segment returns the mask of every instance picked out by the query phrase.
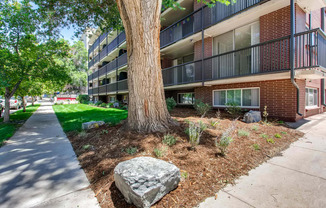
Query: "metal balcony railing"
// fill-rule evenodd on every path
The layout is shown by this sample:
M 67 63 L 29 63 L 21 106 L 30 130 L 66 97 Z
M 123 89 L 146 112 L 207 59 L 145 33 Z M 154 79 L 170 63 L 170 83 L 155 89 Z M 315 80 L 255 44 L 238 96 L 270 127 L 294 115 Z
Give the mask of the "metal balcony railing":
M 94 94 L 103 94 L 122 91 L 127 91 L 128 89 L 128 83 L 126 78 L 125 80 L 123 80 L 116 82 L 100 86 L 89 90 L 89 95 Z
M 231 51 L 206 58 L 203 61 L 199 60 L 168 68 L 162 70 L 163 81 L 165 86 L 168 86 L 216 80 L 221 79 L 238 77 L 251 75 L 290 70 L 290 36 L 280 38 L 254 45 L 249 47 Z M 324 33 L 318 29 L 295 34 L 295 69 L 313 68 L 326 66 L 325 56 L 326 52 L 326 37 Z

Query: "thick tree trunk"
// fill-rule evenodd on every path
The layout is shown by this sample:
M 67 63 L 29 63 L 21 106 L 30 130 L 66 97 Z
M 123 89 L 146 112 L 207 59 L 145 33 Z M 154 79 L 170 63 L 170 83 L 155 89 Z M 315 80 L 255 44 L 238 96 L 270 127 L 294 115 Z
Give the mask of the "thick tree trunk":
M 32 96 L 32 106 L 34 106 L 34 96 Z
M 26 97 L 22 96 L 23 108 L 23 112 L 26 112 L 26 109 L 25 98 Z
M 160 60 L 160 17 L 162 0 L 117 0 L 117 4 L 119 9 L 121 18 L 125 29 L 128 54 L 128 82 L 129 94 L 128 117 L 127 127 L 131 130 L 135 130 L 141 132 L 147 132 L 166 131 L 173 122 L 167 110 L 165 99 Z
M 3 121 L 6 123 L 10 121 L 10 99 L 11 97 L 9 88 L 7 87 L 5 90 L 5 104 L 4 119 Z

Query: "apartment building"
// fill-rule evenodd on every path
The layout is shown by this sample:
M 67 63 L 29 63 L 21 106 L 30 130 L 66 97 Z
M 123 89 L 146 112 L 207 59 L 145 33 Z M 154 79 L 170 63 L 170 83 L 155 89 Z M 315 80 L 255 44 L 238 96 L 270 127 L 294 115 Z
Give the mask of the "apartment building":
M 245 109 L 263 110 L 266 105 L 269 115 L 287 121 L 293 121 L 326 111 L 325 102 L 326 50 L 325 19 L 326 0 L 239 0 L 228 6 L 218 3 L 212 9 L 194 0 L 179 0 L 180 5 L 186 10 L 165 9 L 161 15 L 161 60 L 163 79 L 166 97 L 174 97 L 179 106 L 191 106 L 196 98 L 210 104 L 216 109 L 225 107 L 226 103 L 235 103 Z M 92 73 L 88 77 L 89 86 L 88 94 L 95 100 L 110 102 L 117 100 L 128 103 L 128 82 L 127 51 L 124 31 L 111 31 L 107 33 L 96 32 L 89 40 L 89 67 Z

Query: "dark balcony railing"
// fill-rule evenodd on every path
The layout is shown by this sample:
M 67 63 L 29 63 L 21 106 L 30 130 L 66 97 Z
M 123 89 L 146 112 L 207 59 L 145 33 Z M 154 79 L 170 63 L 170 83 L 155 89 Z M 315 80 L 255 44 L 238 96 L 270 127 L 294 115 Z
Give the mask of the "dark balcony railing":
M 218 23 L 256 5 L 267 0 L 241 0 L 231 4 L 231 5 L 227 6 L 218 2 L 214 7 L 210 8 L 206 6 L 195 11 L 187 16 L 161 31 L 160 37 L 161 49 L 169 45 L 198 32 L 203 28 L 204 29 L 210 26 Z
M 286 36 L 281 38 L 254 45 L 249 47 L 224 53 L 210 57 L 204 59 L 191 62 L 168 68 L 162 70 L 163 81 L 165 86 L 177 85 L 198 82 L 202 82 L 221 79 L 245 76 L 250 76 L 250 75 L 290 70 L 290 36 Z M 324 33 L 317 29 L 301 33 L 295 34 L 295 69 L 313 68 L 321 66 L 326 67 L 326 62 L 324 57 L 326 53 L 326 37 Z
M 119 81 L 118 82 L 118 91 L 124 91 L 128 90 L 128 83 L 127 79 Z
M 118 91 L 127 91 L 128 89 L 128 84 L 127 79 L 108 84 L 97 87 L 98 88 L 89 89 L 89 95 L 94 94 L 101 94 L 110 93 Z

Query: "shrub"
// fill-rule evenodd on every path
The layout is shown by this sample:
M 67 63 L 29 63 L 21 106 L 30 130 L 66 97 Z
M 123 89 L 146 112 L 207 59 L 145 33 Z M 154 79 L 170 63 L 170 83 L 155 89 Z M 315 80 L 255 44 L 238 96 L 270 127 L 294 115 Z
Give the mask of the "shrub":
M 78 101 L 83 104 L 88 104 L 90 99 L 89 95 L 77 95 L 79 96 L 75 99 Z
M 154 153 L 157 158 L 163 157 L 166 153 L 167 149 L 167 147 L 162 147 L 160 148 L 156 148 L 154 149 Z
M 125 105 L 120 108 L 123 110 L 128 110 L 128 109 L 127 105 Z
M 164 134 L 163 142 L 162 140 L 163 144 L 170 146 L 171 146 L 175 145 L 177 140 L 173 135 L 169 134 L 165 135 Z
M 227 103 L 225 104 L 226 106 L 226 111 L 235 118 L 236 117 L 238 117 L 241 113 L 241 108 L 235 103 Z
M 284 135 L 288 133 L 284 131 L 281 131 L 281 134 L 285 134 Z
M 210 126 L 214 128 L 218 125 L 219 122 L 213 119 L 210 119 L 209 122 L 210 122 Z
M 277 133 L 273 136 L 276 138 L 281 138 L 283 137 L 279 134 Z
M 255 150 L 260 150 L 260 146 L 257 144 L 253 144 L 254 151 Z
M 57 101 L 55 104 L 54 102 L 54 105 L 58 105 Z
M 238 129 L 238 136 L 243 137 L 248 137 L 249 136 L 249 132 L 248 132 L 244 130 L 240 129 L 239 131 Z
M 95 104 L 95 106 L 99 106 L 104 102 L 100 101 L 97 101 Z
M 129 147 L 125 149 L 122 149 L 123 152 L 124 150 L 127 154 L 131 155 L 135 154 L 138 150 L 137 147 Z
M 189 173 L 185 171 L 183 171 L 182 173 L 181 171 L 181 176 L 183 179 L 187 179 L 189 175 Z
M 88 145 L 84 145 L 83 144 L 82 149 L 86 150 L 92 147 L 91 145 L 87 144 Z
M 166 101 L 167 108 L 170 113 L 174 108 L 175 108 L 177 104 L 173 97 L 169 98 L 167 98 Z
M 108 103 L 107 106 L 107 108 L 112 108 L 113 107 L 113 103 Z
M 194 107 L 196 110 L 201 116 L 202 119 L 211 108 L 211 106 L 207 103 L 203 103 L 201 100 L 197 99 L 196 98 L 194 105 Z
M 108 130 L 104 129 L 103 131 L 102 129 L 102 134 L 108 134 Z
M 227 148 L 229 145 L 233 140 L 232 135 L 231 137 L 232 132 L 236 129 L 236 120 L 234 120 L 228 128 L 222 135 L 219 141 L 218 142 L 216 138 L 216 144 L 215 144 L 219 149 L 222 156 L 225 156 L 227 149 Z
M 268 138 L 270 139 L 266 139 L 267 142 L 272 144 L 276 143 L 275 142 L 273 138 Z
M 197 123 L 191 122 L 189 122 L 189 128 L 186 129 L 186 133 L 187 133 L 189 137 L 189 141 L 191 145 L 192 149 L 193 149 L 199 144 L 200 140 L 200 138 L 204 130 L 206 130 L 207 126 L 201 121 Z
M 100 107 L 106 107 L 108 105 L 106 103 L 102 103 L 101 102 Z

